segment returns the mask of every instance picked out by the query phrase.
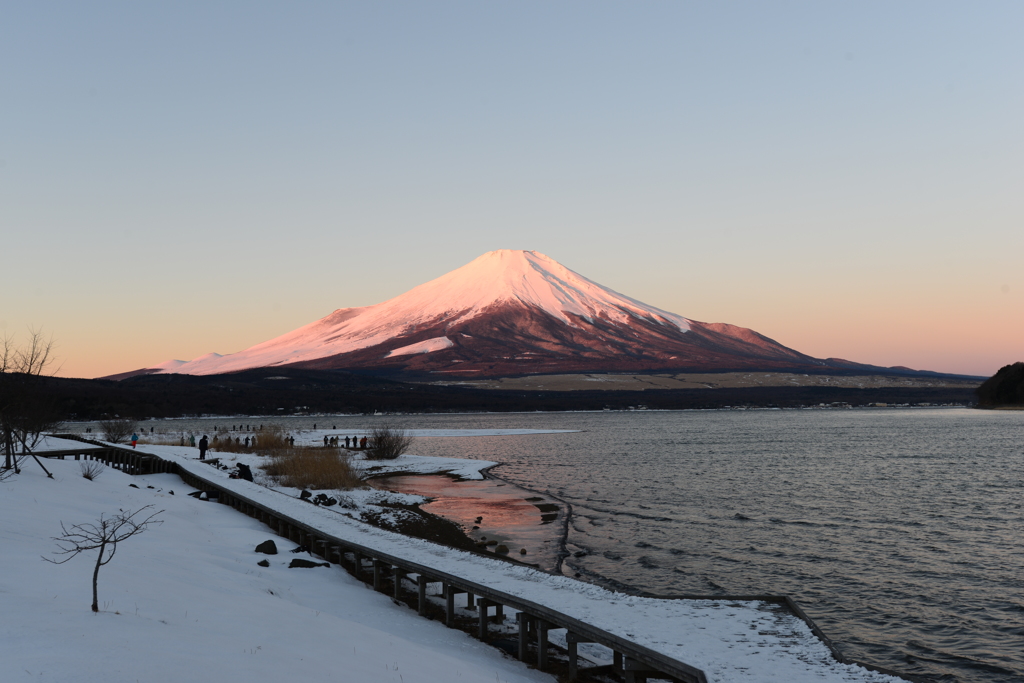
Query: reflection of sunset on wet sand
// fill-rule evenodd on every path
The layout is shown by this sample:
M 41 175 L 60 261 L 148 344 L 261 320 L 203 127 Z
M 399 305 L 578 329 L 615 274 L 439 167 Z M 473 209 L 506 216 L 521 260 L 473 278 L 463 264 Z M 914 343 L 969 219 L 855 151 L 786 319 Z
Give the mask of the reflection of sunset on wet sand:
M 556 566 L 563 527 L 560 521 L 564 514 L 564 507 L 556 501 L 506 483 L 492 480 L 472 481 L 457 481 L 442 475 L 421 475 L 378 478 L 370 482 L 377 488 L 427 497 L 432 500 L 419 506 L 425 511 L 458 523 L 474 541 L 493 544 L 485 547 L 491 552 L 502 543 L 509 548 L 508 557 L 539 565 L 546 570 Z

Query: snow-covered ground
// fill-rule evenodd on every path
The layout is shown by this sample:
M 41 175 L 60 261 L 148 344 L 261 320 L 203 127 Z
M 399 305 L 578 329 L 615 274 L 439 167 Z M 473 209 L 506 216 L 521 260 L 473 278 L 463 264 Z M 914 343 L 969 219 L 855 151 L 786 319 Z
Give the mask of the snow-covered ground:
M 54 657 L 35 643 L 72 642 L 70 657 L 60 656 L 64 672 L 83 661 L 87 671 L 102 671 L 103 651 L 114 646 L 132 669 L 125 679 L 155 680 L 150 666 L 175 668 L 173 657 L 197 647 L 200 654 L 186 665 L 200 667 L 202 680 L 230 674 L 232 679 L 271 680 L 311 673 L 365 671 L 342 680 L 552 680 L 517 664 L 454 631 L 447 632 L 365 589 L 339 569 L 287 570 L 278 555 L 267 570 L 256 566 L 255 544 L 272 536 L 263 525 L 226 507 L 180 496 L 187 488 L 172 474 L 132 478 L 111 470 L 92 483 L 78 476 L 78 462 L 53 462 L 58 480 L 45 480 L 37 468 L 0 485 L 0 535 L 6 551 L 0 561 L 0 614 L 32 614 L 0 628 L 0 674 L 13 659 L 20 664 L 13 672 L 42 670 Z M 704 670 L 711 683 L 843 681 L 895 683 L 898 679 L 834 661 L 827 649 L 798 618 L 762 602 L 715 600 L 667 600 L 637 597 L 374 528 L 353 519 L 345 509 L 316 507 L 289 494 L 228 477 L 227 473 L 196 460 L 196 449 L 146 445 L 145 450 L 174 461 L 190 471 L 324 533 L 539 604 Z M 57 520 L 78 523 L 121 508 L 134 509 L 152 503 L 165 510 L 169 522 L 129 542 L 113 564 L 101 571 L 101 615 L 88 613 L 89 561 L 81 558 L 59 568 L 36 560 L 54 546 L 45 538 L 58 532 Z M 138 654 L 144 647 L 174 650 L 155 659 Z M 355 644 L 351 662 L 337 662 L 350 639 Z M 419 647 L 432 642 L 438 657 L 432 661 Z M 586 648 L 595 661 L 601 661 L 600 648 Z M 478 471 L 490 463 L 469 460 Z M 419 472 L 438 465 L 422 462 Z M 146 627 L 122 626 L 144 620 Z M 239 658 L 248 666 L 239 674 Z M 103 680 L 120 680 L 104 673 Z
M 23 473 L 0 483 L 0 682 L 37 681 L 88 683 L 207 681 L 357 681 L 399 683 L 454 681 L 550 682 L 554 680 L 461 633 L 425 619 L 371 590 L 339 568 L 287 569 L 291 546 L 260 523 L 225 506 L 203 502 L 186 495 L 191 490 L 175 475 L 130 476 L 108 468 L 93 482 L 81 477 L 78 461 L 45 461 L 56 478 L 48 480 L 36 464 L 26 461 Z M 99 614 L 90 612 L 93 555 L 78 557 L 59 567 L 41 560 L 57 549 L 50 537 L 60 534 L 60 524 L 82 523 L 148 505 L 161 512 L 163 524 L 125 542 L 99 574 Z M 265 557 L 252 551 L 257 544 L 273 537 L 283 553 L 269 558 L 270 568 L 256 566 Z
M 624 594 L 562 576 L 553 576 L 530 568 L 513 565 L 373 528 L 344 517 L 332 508 L 321 508 L 244 481 L 227 479 L 227 475 L 191 459 L 191 453 L 172 448 L 160 448 L 154 452 L 263 505 L 272 506 L 293 519 L 338 538 L 435 569 L 550 608 L 704 670 L 710 682 L 753 681 L 784 681 L 791 683 L 818 681 L 894 681 L 899 680 L 836 661 L 801 619 L 758 602 L 670 600 L 643 598 Z

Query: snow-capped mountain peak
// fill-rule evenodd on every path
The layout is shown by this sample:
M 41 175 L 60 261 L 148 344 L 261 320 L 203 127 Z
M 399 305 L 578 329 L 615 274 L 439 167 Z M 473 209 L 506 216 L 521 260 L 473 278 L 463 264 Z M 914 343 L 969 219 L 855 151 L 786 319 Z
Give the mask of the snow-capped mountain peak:
M 217 374 L 259 367 L 294 364 L 323 368 L 382 366 L 470 374 L 485 372 L 547 372 L 572 369 L 648 369 L 697 363 L 747 365 L 752 357 L 791 361 L 808 358 L 750 330 L 726 325 L 708 326 L 617 293 L 569 269 L 537 251 L 497 250 L 390 300 L 368 307 L 339 309 L 320 320 L 240 352 L 223 356 L 212 353 L 176 367 L 166 365 L 158 371 L 191 374 Z
M 553 259 L 536 251 L 497 250 L 486 253 L 464 266 L 373 308 L 393 319 L 395 313 L 401 319 L 414 323 L 447 314 L 454 314 L 451 324 L 466 319 L 496 304 L 515 302 L 534 307 L 567 323 L 573 323 L 567 313 L 590 319 L 604 315 L 628 314 L 660 318 L 675 324 L 683 330 L 688 329 L 688 321 L 680 316 L 652 307 L 608 289 L 568 269 Z

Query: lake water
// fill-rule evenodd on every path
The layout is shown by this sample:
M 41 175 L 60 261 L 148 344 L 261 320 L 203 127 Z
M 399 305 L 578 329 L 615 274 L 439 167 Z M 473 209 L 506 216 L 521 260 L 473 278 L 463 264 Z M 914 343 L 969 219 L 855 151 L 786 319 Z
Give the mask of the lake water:
M 1024 413 L 955 409 L 878 409 L 874 410 L 712 411 L 409 417 L 402 421 L 406 427 L 580 429 L 579 433 L 523 436 L 419 439 L 413 449 L 425 455 L 453 454 L 502 461 L 495 475 L 555 495 L 573 505 L 569 547 L 566 569 L 591 580 L 665 594 L 788 594 L 794 598 L 848 657 L 900 671 L 962 682 L 1024 681 Z
M 903 672 L 965 683 L 1024 680 L 1024 413 L 919 408 L 907 409 L 506 414 L 388 417 L 389 422 L 407 428 L 482 429 L 576 429 L 578 433 L 418 438 L 411 451 L 422 455 L 455 455 L 503 462 L 494 475 L 562 500 L 572 506 L 564 571 L 596 582 L 625 585 L 655 594 L 787 594 L 793 597 L 848 657 Z M 314 420 L 351 430 L 371 426 L 380 418 L 334 417 L 287 420 L 289 427 L 309 427 Z

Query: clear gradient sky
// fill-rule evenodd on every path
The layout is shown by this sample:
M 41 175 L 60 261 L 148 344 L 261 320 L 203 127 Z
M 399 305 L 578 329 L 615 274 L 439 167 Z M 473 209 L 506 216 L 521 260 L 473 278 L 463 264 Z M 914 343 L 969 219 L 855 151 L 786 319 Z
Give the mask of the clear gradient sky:
M 92 377 L 205 354 L 236 352 L 342 308 L 378 303 L 497 248 L 536 249 L 611 289 L 696 320 L 744 325 L 810 355 L 985 376 L 1024 355 L 1024 2 L 886 2 L 322 2 L 7 2 L 0 20 L 0 331 L 23 341 L 30 325 L 54 336 L 63 376 Z

